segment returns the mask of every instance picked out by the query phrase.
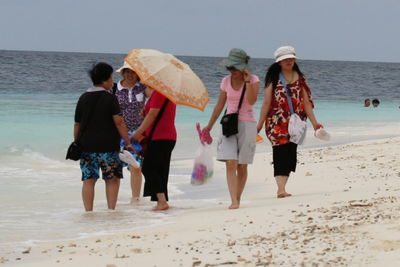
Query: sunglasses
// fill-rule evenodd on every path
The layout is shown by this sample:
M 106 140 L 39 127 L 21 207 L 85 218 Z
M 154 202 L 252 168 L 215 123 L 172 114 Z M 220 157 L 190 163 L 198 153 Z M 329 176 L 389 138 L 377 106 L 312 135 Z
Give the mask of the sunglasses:
M 229 71 L 237 70 L 235 67 L 231 66 L 227 66 L 226 69 Z

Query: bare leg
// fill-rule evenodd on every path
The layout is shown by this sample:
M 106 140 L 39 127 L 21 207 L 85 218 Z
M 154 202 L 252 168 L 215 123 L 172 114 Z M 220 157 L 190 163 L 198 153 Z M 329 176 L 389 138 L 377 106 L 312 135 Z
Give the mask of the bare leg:
M 82 190 L 82 196 L 84 207 L 86 211 L 91 211 L 93 210 L 93 206 L 95 191 L 95 185 L 97 180 L 95 179 L 88 179 L 83 181 Z
M 120 183 L 120 179 L 116 177 L 108 180 L 105 180 L 106 186 L 106 195 L 108 207 L 108 209 L 110 209 L 114 210 L 116 206 L 118 195 Z
M 277 195 L 278 198 L 282 198 L 287 197 L 292 195 L 288 193 L 287 193 L 285 188 L 288 180 L 289 176 L 277 176 L 275 177 L 278 188 Z
M 142 183 L 142 177 L 141 168 L 134 168 L 131 166 L 130 165 L 131 181 L 131 186 L 132 196 L 131 203 L 139 200 L 140 196 L 141 187 Z
M 157 193 L 157 198 L 158 200 L 157 204 L 153 209 L 153 211 L 158 211 L 165 210 L 169 209 L 169 206 L 164 193 Z
M 239 204 L 240 204 L 241 196 L 243 192 L 247 179 L 248 174 L 247 169 L 247 164 L 238 164 L 237 173 L 238 177 L 237 184 L 237 199 Z
M 238 187 L 238 183 L 237 170 L 238 164 L 236 160 L 230 160 L 226 161 L 226 171 L 228 188 L 230 193 L 231 200 L 231 204 L 228 209 L 238 209 L 240 204 L 239 203 L 237 197 Z

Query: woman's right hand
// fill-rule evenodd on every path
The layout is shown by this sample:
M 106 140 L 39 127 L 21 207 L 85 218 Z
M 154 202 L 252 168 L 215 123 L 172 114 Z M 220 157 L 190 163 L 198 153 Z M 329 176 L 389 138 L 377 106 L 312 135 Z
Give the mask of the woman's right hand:
M 130 144 L 126 146 L 125 145 L 125 149 L 129 151 L 133 152 L 137 153 L 136 152 L 132 145 Z
M 206 126 L 201 130 L 204 131 L 205 131 L 205 130 L 209 132 L 211 132 L 212 126 L 206 125 L 208 126 Z

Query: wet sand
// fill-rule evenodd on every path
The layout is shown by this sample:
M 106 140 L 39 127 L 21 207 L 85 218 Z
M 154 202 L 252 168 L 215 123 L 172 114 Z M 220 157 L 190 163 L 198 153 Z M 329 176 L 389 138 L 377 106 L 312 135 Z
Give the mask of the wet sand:
M 301 150 L 298 157 L 299 161 L 297 172 L 291 177 L 287 188 L 292 197 L 277 200 L 275 180 L 272 176 L 271 155 L 267 153 L 257 154 L 254 164 L 249 167 L 248 183 L 256 185 L 259 190 L 253 192 L 245 190 L 241 207 L 237 210 L 228 210 L 225 201 L 212 208 L 187 212 L 173 216 L 167 224 L 151 228 L 137 229 L 121 234 L 71 241 L 59 241 L 39 243 L 22 251 L 15 252 L 0 257 L 0 264 L 10 266 L 156 266 L 346 266 L 396 266 L 400 260 L 400 138 L 392 138 L 323 148 Z M 216 171 L 214 179 L 225 179 L 223 163 L 216 163 Z M 180 163 L 192 165 L 191 161 Z

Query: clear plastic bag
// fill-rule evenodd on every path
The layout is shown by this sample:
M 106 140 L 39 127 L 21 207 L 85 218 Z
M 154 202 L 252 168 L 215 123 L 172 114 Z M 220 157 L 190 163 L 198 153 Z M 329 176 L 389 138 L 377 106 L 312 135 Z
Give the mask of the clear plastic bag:
M 214 169 L 214 165 L 212 153 L 212 149 L 211 145 L 205 144 L 204 145 L 200 145 L 200 146 L 196 154 L 196 158 L 194 159 L 194 163 L 191 178 L 191 184 L 194 185 L 201 185 L 207 182 L 213 175 Z

